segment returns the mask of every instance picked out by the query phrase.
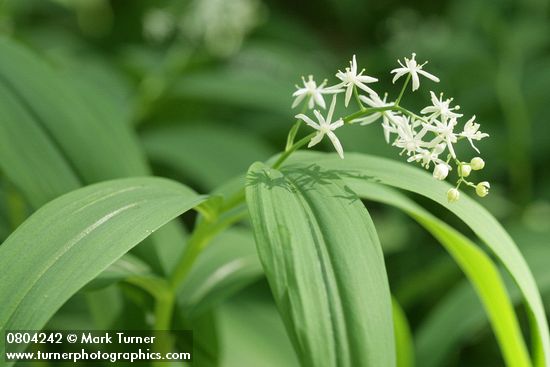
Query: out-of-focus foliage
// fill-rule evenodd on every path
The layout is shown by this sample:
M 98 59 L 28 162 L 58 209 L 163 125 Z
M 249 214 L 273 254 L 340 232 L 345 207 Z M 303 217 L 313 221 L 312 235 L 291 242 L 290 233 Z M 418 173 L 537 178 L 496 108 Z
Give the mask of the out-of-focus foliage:
M 41 107 L 50 118 L 43 123 L 57 127 L 59 136 L 75 135 L 66 144 L 88 141 L 76 131 L 63 131 L 63 116 L 57 116 L 48 93 L 66 94 L 68 104 L 72 96 L 57 86 L 68 84 L 87 104 L 71 117 L 85 119 L 95 126 L 111 126 L 107 136 L 123 130 L 117 125 L 130 126 L 138 136 L 124 136 L 120 145 L 107 147 L 113 152 L 125 150 L 123 143 L 136 144 L 146 153 L 148 162 L 136 161 L 113 172 L 100 171 L 111 177 L 153 173 L 180 181 L 205 193 L 227 178 L 244 174 L 252 161 L 263 160 L 283 147 L 285 136 L 292 123 L 291 94 L 301 75 L 314 74 L 318 79 L 333 78 L 332 71 L 343 67 L 352 54 L 357 54 L 383 87 L 392 93 L 399 93 L 386 72 L 396 64 L 396 58 L 415 52 L 430 61 L 430 69 L 442 80 L 432 88 L 454 97 L 465 115 L 474 115 L 492 137 L 479 144 L 487 163 L 485 171 L 493 190 L 483 203 L 507 226 L 523 251 L 548 302 L 550 291 L 544 265 L 550 245 L 550 122 L 545 110 L 550 102 L 550 2 L 546 0 L 467 0 L 419 1 L 307 0 L 157 0 L 0 0 L 0 33 L 29 47 L 58 72 L 50 83 L 32 88 L 19 78 L 11 81 L 43 94 Z M 416 342 L 417 361 L 437 366 L 499 366 L 504 363 L 481 307 L 460 272 L 431 236 L 398 211 L 373 204 L 369 206 L 385 254 L 390 286 L 406 315 Z M 226 366 L 238 365 L 238 357 L 249 358 L 251 364 L 273 366 L 297 363 L 263 281 L 242 291 L 249 283 L 238 283 L 228 294 L 242 292 L 226 303 L 209 297 L 207 285 L 197 284 L 196 296 L 220 307 L 213 312 L 204 305 L 190 318 L 189 304 L 181 303 L 182 324 L 196 327 L 196 343 L 201 346 L 201 366 L 220 361 Z M 0 175 L 0 236 L 2 241 L 40 204 L 63 192 L 104 178 L 91 169 L 81 172 L 44 139 L 43 151 L 49 152 L 51 167 L 22 167 L 18 174 L 36 174 L 36 180 L 19 179 L 29 185 L 20 186 L 16 176 Z M 137 304 L 150 302 L 127 285 L 87 291 L 75 296 L 75 305 L 92 299 L 83 310 L 68 303 L 52 321 L 52 327 L 75 321 L 108 327 L 119 311 L 133 316 L 125 327 L 145 326 L 147 317 Z M 342 129 L 341 139 L 346 150 L 402 159 L 384 141 L 380 127 Z M 7 127 L 14 135 L 0 137 L 1 144 L 18 144 L 18 133 L 45 135 L 28 123 L 33 117 L 13 107 L 21 124 Z M 70 187 L 50 186 L 50 197 L 39 197 L 40 186 L 61 178 L 54 170 L 69 178 L 61 182 Z M 441 219 L 470 234 L 456 218 L 434 206 Z M 421 91 L 402 103 L 421 108 Z M 112 300 L 118 306 L 103 311 L 96 297 Z M 161 269 L 174 260 L 162 252 L 155 267 Z M 79 158 L 92 164 L 104 162 L 89 151 Z M 11 107 L 14 101 L 0 88 L 0 104 Z M 444 344 L 442 324 L 451 329 L 460 322 L 460 327 L 452 331 Z M 184 237 L 182 228 L 163 235 L 177 240 Z M 233 355 L 231 351 L 245 348 L 256 352 Z M 519 299 L 516 288 L 509 283 L 513 299 Z M 248 258 L 255 277 L 257 260 Z M 269 332 L 257 326 L 262 323 L 268 325 Z M 109 156 L 109 150 L 96 153 Z

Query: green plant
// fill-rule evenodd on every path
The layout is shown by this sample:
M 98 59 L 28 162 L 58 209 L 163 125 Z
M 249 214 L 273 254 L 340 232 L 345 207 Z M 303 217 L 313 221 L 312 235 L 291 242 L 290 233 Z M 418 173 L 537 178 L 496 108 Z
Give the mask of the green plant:
M 399 105 L 410 80 L 417 90 L 420 66 L 408 59 L 396 76 L 408 75 L 394 104 L 360 95 L 356 86 L 370 88 L 360 83 L 372 81 L 358 73 L 355 58 L 345 73 L 338 73 L 342 83 L 332 88 L 305 84 L 304 108 L 312 101 L 324 106 L 322 94 L 346 91 L 345 106 L 355 94 L 359 110 L 332 122 L 336 101 L 335 95 L 326 119 L 316 110 L 317 123 L 301 113 L 288 134 L 286 150 L 264 163 L 253 163 L 246 176 L 223 182 L 207 196 L 199 195 L 183 184 L 152 176 L 142 150 L 130 126 L 106 119 L 101 100 L 87 99 L 42 60 L 11 40 L 0 40 L 0 151 L 2 172 L 36 212 L 18 226 L 0 247 L 0 330 L 41 329 L 65 302 L 84 287 L 98 290 L 117 282 L 123 285 L 125 303 L 132 301 L 154 314 L 152 325 L 142 326 L 160 330 L 191 328 L 196 331 L 197 365 L 216 364 L 207 334 L 215 323 L 208 313 L 224 298 L 265 274 L 300 364 L 310 366 L 405 366 L 413 364 L 407 321 L 391 294 L 377 233 L 362 199 L 382 202 L 404 211 L 430 232 L 452 256 L 474 286 L 490 320 L 506 363 L 511 366 L 550 365 L 550 341 L 545 313 L 533 276 L 517 247 L 497 221 L 474 200 L 454 194 L 461 184 L 475 187 L 479 196 L 485 196 L 489 185 L 467 182 L 470 170 L 463 167 L 483 168 L 478 158 L 469 162 L 459 161 L 451 147 L 460 137 L 445 129 L 456 124 L 456 113 L 447 100 L 431 95 L 435 110 L 426 109 L 424 118 Z M 426 127 L 425 133 L 414 132 L 411 137 L 420 139 L 429 131 L 434 132 L 434 139 L 413 147 L 401 138 L 394 143 L 426 167 L 435 166 L 434 175 L 394 161 L 361 154 L 347 154 L 345 161 L 332 154 L 297 152 L 302 146 L 316 144 L 327 134 L 341 157 L 343 150 L 333 131 L 347 123 L 368 124 L 381 117 L 387 134 L 407 135 L 398 129 Z M 529 356 L 512 302 L 496 264 L 480 246 L 395 189 L 421 195 L 449 209 L 470 228 L 511 275 L 525 301 L 530 316 L 533 348 Z M 173 219 L 193 208 L 200 213 L 189 235 Z M 473 119 L 468 121 L 460 138 L 479 140 L 483 137 Z M 444 183 L 452 161 L 458 172 L 456 188 Z M 302 121 L 318 130 L 296 141 Z M 7 209 L 11 218 L 24 218 L 16 204 Z M 238 245 L 255 237 L 261 268 L 254 248 Z M 220 278 L 214 274 L 229 264 L 238 264 Z M 111 325 L 107 311 L 95 324 Z M 446 105 L 448 125 L 437 119 Z M 450 150 L 447 159 L 439 159 L 444 147 Z M 225 236 L 226 241 L 216 245 L 216 240 Z M 117 289 L 113 297 L 122 297 Z

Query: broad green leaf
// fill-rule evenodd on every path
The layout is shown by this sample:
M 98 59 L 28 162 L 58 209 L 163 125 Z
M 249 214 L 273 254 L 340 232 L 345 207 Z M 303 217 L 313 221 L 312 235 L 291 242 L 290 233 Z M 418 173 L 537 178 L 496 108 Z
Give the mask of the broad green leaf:
M 67 192 L 80 187 L 81 183 L 63 154 L 53 142 L 45 130 L 37 124 L 32 115 L 22 102 L 8 89 L 4 83 L 0 82 L 0 157 L 0 166 L 5 174 L 24 195 L 33 207 L 38 207 L 50 200 Z
M 250 230 L 233 228 L 227 230 L 214 239 L 210 245 L 202 252 L 179 292 L 180 306 L 185 312 L 190 317 L 216 305 L 223 299 L 237 292 L 260 278 L 263 274 L 255 246 L 253 234 Z
M 93 185 L 68 193 L 42 207 L 18 228 L 0 247 L 0 268 L 3 274 L 0 284 L 0 297 L 2 304 L 0 311 L 0 331 L 15 329 L 29 330 L 40 329 L 52 315 L 67 299 L 138 243 L 170 220 L 201 203 L 205 198 L 196 194 L 185 186 L 169 180 L 151 177 L 115 180 Z M 0 351 L 5 350 L 2 338 Z
M 465 222 L 496 256 L 510 273 L 520 289 L 524 297 L 533 321 L 535 352 L 542 352 L 542 356 L 535 356 L 535 360 L 542 359 L 546 365 L 550 365 L 550 338 L 547 320 L 539 292 L 531 272 L 525 260 L 514 242 L 494 217 L 479 204 L 466 195 L 462 195 L 459 202 L 451 204 L 447 203 L 445 193 L 450 188 L 449 184 L 435 180 L 427 172 L 403 163 L 388 159 L 374 157 L 362 154 L 347 154 L 346 159 L 342 160 L 333 155 L 309 152 L 296 154 L 290 161 L 301 165 L 308 164 L 318 164 L 326 169 L 337 170 L 347 175 L 346 182 L 353 188 L 355 182 L 368 180 L 392 186 L 419 194 L 428 198 L 447 208 Z
M 250 169 L 247 178 L 246 197 L 254 230 L 259 255 L 277 304 L 302 365 L 311 366 L 395 366 L 394 338 L 390 295 L 383 257 L 374 226 L 367 211 L 354 193 L 340 183 L 337 175 L 323 176 L 299 167 L 281 172 L 256 162 Z
M 416 342 L 419 365 L 430 367 L 445 366 L 447 361 L 446 357 L 480 332 L 488 323 L 487 316 L 482 311 L 474 290 L 468 282 L 463 282 L 458 285 L 435 307 L 427 318 L 420 326 L 416 334 Z M 550 256 L 550 249 L 547 244 L 547 239 L 537 244 L 528 242 L 521 247 L 537 281 L 538 286 L 542 294 L 550 294 L 550 272 L 548 272 L 548 260 Z M 515 304 L 519 304 L 523 297 L 511 279 L 506 278 L 511 299 Z
M 396 350 L 396 367 L 411 367 L 415 365 L 414 360 L 414 347 L 410 327 L 404 311 L 395 298 L 392 298 L 392 306 L 394 327 Z
M 403 210 L 430 232 L 445 248 L 453 257 L 469 279 L 476 290 L 490 319 L 505 360 L 508 366 L 531 366 L 530 360 L 512 304 L 503 281 L 495 264 L 484 252 L 467 238 L 434 216 L 405 196 L 392 189 L 363 180 L 352 185 L 354 189 L 360 197 L 378 201 L 395 206 Z M 419 364 L 425 366 L 424 362 Z
M 0 85 L 7 98 L 5 102 L 0 104 L 0 133 L 9 132 L 2 139 L 12 139 L 1 147 L 0 152 L 11 158 L 2 160 L 1 166 L 36 208 L 59 195 L 74 189 L 81 185 L 120 177 L 148 175 L 150 171 L 145 162 L 144 155 L 132 130 L 121 119 L 120 113 L 112 113 L 111 119 L 103 106 L 109 106 L 106 95 L 94 93 L 94 89 L 78 87 L 76 82 L 69 80 L 61 73 L 56 71 L 33 54 L 13 41 L 0 37 Z M 166 272 L 171 265 L 160 248 L 162 240 L 167 238 L 171 240 L 165 247 L 170 249 L 181 248 L 185 238 L 176 227 L 176 223 L 169 223 L 159 237 L 155 234 L 134 251 L 149 262 L 157 272 Z M 170 236 L 163 236 L 164 232 L 170 232 Z M 23 125 L 20 130 L 13 127 Z
M 40 127 L 47 133 L 74 170 L 76 174 L 86 184 L 114 178 L 148 174 L 149 170 L 146 165 L 143 153 L 139 149 L 136 138 L 125 124 L 115 121 L 104 120 L 104 114 L 99 114 L 55 72 L 52 68 L 31 52 L 9 39 L 0 37 L 0 81 L 26 109 Z
M 145 133 L 142 137 L 146 151 L 153 163 L 157 163 L 175 170 L 180 179 L 189 180 L 210 190 L 236 175 L 245 173 L 252 161 L 266 159 L 275 152 L 252 135 L 243 133 L 223 126 L 210 125 L 202 126 L 171 126 L 155 129 Z

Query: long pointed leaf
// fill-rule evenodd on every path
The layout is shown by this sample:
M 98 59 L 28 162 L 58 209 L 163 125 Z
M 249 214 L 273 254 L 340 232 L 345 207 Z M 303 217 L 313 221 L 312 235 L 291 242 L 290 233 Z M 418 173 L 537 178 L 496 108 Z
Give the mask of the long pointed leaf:
M 62 154 L 44 130 L 33 121 L 33 117 L 29 113 L 5 86 L 0 81 L 0 157 L 0 166 L 7 176 L 22 193 L 33 207 L 37 208 L 56 197 L 81 186 L 81 182 Z
M 140 150 L 136 138 L 126 125 L 117 121 L 104 121 L 86 101 L 58 76 L 52 68 L 31 52 L 11 40 L 0 37 L 0 80 L 26 108 L 57 145 L 83 182 L 90 183 L 121 177 L 150 174 L 145 162 L 144 155 Z
M 277 303 L 300 360 L 303 366 L 395 366 L 395 354 L 391 302 L 383 257 L 376 232 L 367 211 L 355 195 L 339 184 L 337 176 L 327 179 L 313 175 L 298 168 L 282 173 L 257 162 L 248 172 L 246 195 L 260 258 Z
M 505 284 L 495 264 L 484 252 L 467 238 L 446 224 L 400 193 L 390 188 L 363 181 L 361 183 L 355 182 L 353 186 L 359 196 L 398 207 L 410 215 L 424 227 L 445 247 L 465 273 L 476 290 L 490 319 L 498 341 L 508 366 L 530 366 L 529 354 L 522 336 L 518 321 L 513 308 L 513 304 L 506 290 Z M 429 366 L 424 362 L 419 365 Z
M 488 322 L 487 316 L 483 311 L 477 299 L 474 290 L 469 283 L 465 281 L 460 283 L 441 300 L 419 327 L 416 333 L 417 356 L 420 365 L 428 367 L 433 366 L 445 366 L 447 361 L 446 357 L 455 352 L 464 344 L 473 337 L 480 334 Z M 548 294 L 550 290 L 550 272 L 548 272 L 548 260 L 550 256 L 546 238 L 539 244 L 522 245 L 522 250 L 535 276 L 539 288 L 542 294 Z M 510 290 L 510 296 L 514 305 L 522 302 L 522 295 L 514 285 L 512 280 L 508 277 L 506 282 Z
M 169 180 L 158 178 L 137 178 L 110 181 L 82 188 L 62 196 L 41 208 L 19 227 L 0 247 L 0 268 L 3 274 L 0 283 L 0 298 L 2 302 L 0 309 L 0 332 L 11 329 L 29 330 L 40 329 L 58 308 L 72 295 L 130 249 L 170 220 L 201 203 L 205 198 L 196 194 L 185 186 Z M 4 338 L 0 339 L 0 352 L 4 351 Z
M 346 159 L 342 161 L 333 155 L 309 152 L 296 154 L 290 161 L 301 165 L 305 163 L 318 164 L 328 169 L 338 170 L 347 175 L 346 182 L 350 184 L 355 180 L 369 180 L 392 186 L 419 194 L 433 200 L 451 211 L 467 224 L 492 251 L 510 273 L 521 291 L 531 314 L 533 322 L 535 353 L 539 345 L 543 354 L 534 358 L 542 358 L 542 365 L 550 366 L 550 337 L 547 320 L 539 292 L 531 272 L 525 260 L 512 239 L 493 216 L 479 204 L 464 194 L 458 203 L 450 204 L 446 202 L 445 193 L 449 188 L 449 184 L 435 180 L 426 172 L 411 166 L 388 159 L 374 157 L 362 154 L 347 154 Z
M 396 346 L 396 367 L 412 367 L 415 365 L 414 360 L 414 346 L 409 324 L 404 311 L 395 298 L 392 298 L 392 305 Z

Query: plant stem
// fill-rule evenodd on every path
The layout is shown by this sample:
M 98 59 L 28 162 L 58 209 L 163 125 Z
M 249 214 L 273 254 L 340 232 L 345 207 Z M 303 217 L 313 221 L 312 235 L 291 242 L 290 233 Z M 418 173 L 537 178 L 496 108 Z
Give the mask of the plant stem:
M 287 151 L 292 147 L 293 143 L 301 124 L 301 120 L 299 119 L 298 118 L 290 130 L 288 136 L 287 135 L 287 140 L 285 148 L 285 151 Z
M 350 123 L 354 120 L 368 115 L 373 113 L 386 111 L 391 110 L 396 110 L 396 106 L 387 106 L 383 107 L 373 107 L 365 108 L 362 110 L 351 114 L 343 118 L 344 123 Z
M 150 294 L 155 298 L 155 311 L 154 330 L 170 330 L 171 326 L 172 314 L 174 303 L 174 293 L 169 283 L 165 279 L 154 276 L 135 276 L 127 279 L 125 281 L 144 290 Z
M 359 94 L 356 86 L 354 86 L 353 91 L 355 98 L 359 107 L 361 111 L 364 111 L 365 109 L 365 107 L 362 102 L 360 98 L 359 99 Z
M 280 167 L 285 160 L 294 152 L 309 142 L 317 133 L 315 132 L 308 135 L 300 140 L 294 144 L 287 150 L 281 154 L 281 155 L 277 160 L 272 166 L 272 168 L 276 169 Z
M 301 125 L 302 121 L 298 118 L 290 130 L 288 135 L 287 138 L 287 142 L 285 147 L 285 151 L 288 151 L 292 146 L 297 133 Z M 307 106 L 308 101 L 306 100 L 304 104 L 300 113 L 302 114 L 306 112 L 308 104 Z
M 171 330 L 172 319 L 175 302 L 175 295 L 173 291 L 169 289 L 156 298 L 155 311 L 155 323 L 153 329 L 155 331 L 165 331 L 167 332 Z M 155 343 L 153 349 L 157 352 L 163 354 L 171 352 L 173 347 L 171 340 L 167 337 L 163 338 L 163 343 Z M 162 367 L 164 364 L 158 361 L 153 362 L 153 367 Z
M 243 209 L 234 214 L 225 216 L 220 214 L 216 220 L 212 221 L 204 221 L 199 223 L 195 228 L 188 242 L 180 261 L 171 276 L 169 280 L 172 290 L 176 291 L 185 279 L 192 267 L 195 261 L 211 239 L 230 226 L 243 218 L 247 214 Z M 240 196 L 239 203 L 244 201 L 244 195 Z
M 429 122 L 427 121 L 422 117 L 400 106 L 396 106 L 398 105 L 394 106 L 393 110 L 395 110 L 421 121 L 427 124 L 429 124 Z
M 399 104 L 401 100 L 405 90 L 410 80 L 411 76 L 410 72 L 407 76 L 403 86 L 397 99 L 395 102 L 395 106 L 399 106 Z
M 156 299 L 155 312 L 155 319 L 154 330 L 164 330 L 168 331 L 171 330 L 171 326 L 172 316 L 174 306 L 175 296 L 171 290 L 170 292 L 166 292 L 160 297 Z

